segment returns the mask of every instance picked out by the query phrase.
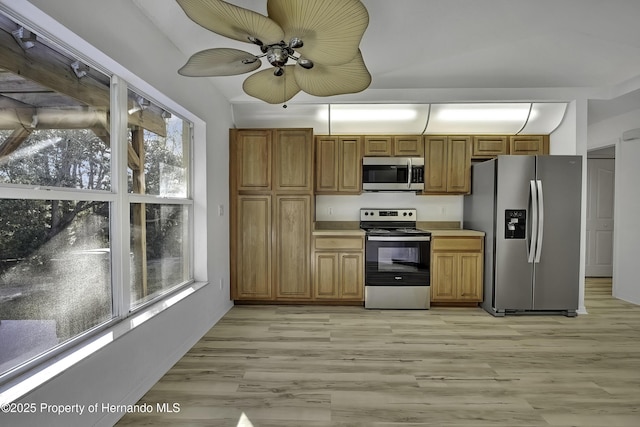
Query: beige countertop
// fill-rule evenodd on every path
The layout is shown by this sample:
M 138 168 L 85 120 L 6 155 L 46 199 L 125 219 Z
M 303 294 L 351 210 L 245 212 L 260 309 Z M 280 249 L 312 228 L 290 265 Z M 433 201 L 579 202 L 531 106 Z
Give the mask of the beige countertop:
M 359 229 L 316 229 L 311 233 L 315 236 L 329 235 L 330 236 L 364 236 L 364 231 Z
M 429 229 L 426 231 L 430 231 L 433 237 L 482 237 L 486 234 L 481 231 L 470 230 L 458 229 Z
M 480 231 L 459 229 L 427 229 L 427 231 L 431 232 L 433 237 L 481 237 L 485 235 L 485 233 Z M 312 234 L 316 236 L 320 236 L 324 235 L 331 236 L 364 236 L 364 231 L 359 229 L 341 229 L 338 228 L 334 229 L 315 229 Z

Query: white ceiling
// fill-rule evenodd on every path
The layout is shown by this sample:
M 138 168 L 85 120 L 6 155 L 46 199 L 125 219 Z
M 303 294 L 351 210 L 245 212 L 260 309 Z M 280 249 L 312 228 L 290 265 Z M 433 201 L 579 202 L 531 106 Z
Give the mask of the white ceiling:
M 428 90 L 430 94 L 457 90 L 456 101 L 464 100 L 464 92 L 475 93 L 466 100 L 477 101 L 479 94 L 486 94 L 486 100 L 496 100 L 495 95 L 505 93 L 505 89 L 540 89 L 545 93 L 561 93 L 555 89 L 595 89 L 588 93 L 620 93 L 616 88 L 631 88 L 625 92 L 640 88 L 640 56 L 640 0 L 406 0 L 362 0 L 370 15 L 370 22 L 361 44 L 362 55 L 372 76 L 372 84 L 364 93 L 317 99 L 300 92 L 291 102 L 313 103 L 342 102 L 375 102 L 384 103 L 403 102 L 414 93 Z M 200 50 L 216 47 L 232 47 L 258 54 L 256 46 L 224 38 L 200 27 L 188 18 L 174 0 L 133 0 L 143 11 L 187 57 Z M 209 78 L 231 103 L 260 102 L 244 94 L 240 86 L 246 75 Z M 640 91 L 626 95 L 622 101 L 596 101 L 590 114 L 593 121 L 610 114 L 611 109 L 640 108 Z M 266 0 L 229 0 L 233 4 L 266 14 Z

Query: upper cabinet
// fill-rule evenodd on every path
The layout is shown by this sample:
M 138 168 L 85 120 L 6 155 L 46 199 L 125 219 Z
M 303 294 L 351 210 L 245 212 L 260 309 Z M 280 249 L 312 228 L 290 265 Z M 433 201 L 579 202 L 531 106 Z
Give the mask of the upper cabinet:
M 312 129 L 232 129 L 230 133 L 232 165 L 231 173 L 235 181 L 237 191 L 246 192 L 263 192 L 267 191 L 288 192 L 308 192 L 313 191 L 313 147 L 310 142 L 313 138 Z
M 360 194 L 362 174 L 361 168 L 362 158 L 362 136 L 315 136 L 316 175 L 315 184 L 315 193 L 320 194 Z
M 516 135 L 509 137 L 509 154 L 516 155 L 536 155 L 549 154 L 549 137 L 546 135 Z
M 509 137 L 505 135 L 481 135 L 477 136 L 473 136 L 472 143 L 472 157 L 479 159 L 486 159 L 495 157 L 499 155 L 506 155 L 509 151 Z
M 313 146 L 311 143 L 313 137 L 311 129 L 284 129 L 273 131 L 275 136 L 273 152 L 274 158 L 274 191 L 281 192 L 289 191 L 294 192 L 309 192 L 313 191 Z
M 471 144 L 471 136 L 426 136 L 425 141 L 425 194 L 465 194 L 470 192 Z
M 380 136 L 368 135 L 364 135 L 364 156 L 422 156 L 424 152 L 423 143 L 423 139 L 421 135 L 403 135 L 399 136 L 387 135 Z
M 273 130 L 256 129 L 238 130 L 232 129 L 230 132 L 230 138 L 232 150 L 230 156 L 232 157 L 231 166 L 236 169 L 231 171 L 235 178 L 237 191 L 270 191 L 272 188 L 272 176 L 271 172 L 272 158 L 272 146 Z

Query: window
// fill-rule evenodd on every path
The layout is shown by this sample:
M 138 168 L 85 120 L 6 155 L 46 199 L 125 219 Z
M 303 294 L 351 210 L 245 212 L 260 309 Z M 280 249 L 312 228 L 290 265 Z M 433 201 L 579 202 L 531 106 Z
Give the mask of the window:
M 125 105 L 111 105 L 113 76 L 86 63 L 0 13 L 0 37 L 12 41 L 0 47 L 0 135 L 0 385 L 12 378 L 20 369 L 39 362 L 41 357 L 114 322 L 121 320 L 130 313 L 193 280 L 192 251 L 193 202 L 191 195 L 192 124 L 138 90 L 129 89 Z M 112 134 L 112 127 L 119 124 L 120 111 L 127 109 L 120 134 L 129 136 L 121 140 Z M 126 165 L 115 156 L 123 150 L 127 152 Z
M 128 160 L 129 194 L 136 202 L 130 205 L 131 245 L 133 272 L 130 295 L 132 308 L 190 279 L 189 220 L 192 201 L 186 197 L 189 191 L 188 181 L 190 157 L 189 152 L 191 133 L 189 123 L 159 107 L 130 88 L 128 92 L 129 142 L 133 151 Z M 137 120 L 146 127 L 136 124 Z

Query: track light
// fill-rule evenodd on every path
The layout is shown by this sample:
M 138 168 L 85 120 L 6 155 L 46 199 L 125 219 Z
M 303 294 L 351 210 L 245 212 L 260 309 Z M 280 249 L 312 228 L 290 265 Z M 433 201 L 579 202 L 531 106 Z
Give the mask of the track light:
M 29 49 L 35 46 L 35 42 L 37 39 L 35 34 L 29 31 L 24 29 L 24 27 L 20 27 L 16 30 L 12 31 L 12 35 L 21 48 L 25 50 Z
M 81 69 L 81 65 L 79 61 L 76 61 L 70 65 L 71 68 L 74 72 L 77 78 L 81 78 L 87 75 L 87 71 L 83 69 Z

